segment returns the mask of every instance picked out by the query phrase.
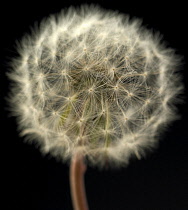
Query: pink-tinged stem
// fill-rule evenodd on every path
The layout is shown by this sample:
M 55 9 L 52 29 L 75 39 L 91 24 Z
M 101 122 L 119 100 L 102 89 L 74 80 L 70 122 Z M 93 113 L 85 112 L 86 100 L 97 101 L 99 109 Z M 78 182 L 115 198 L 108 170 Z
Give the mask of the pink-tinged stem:
M 72 158 L 70 168 L 70 184 L 72 200 L 74 210 L 89 210 L 86 197 L 84 180 L 84 176 L 86 169 L 86 165 L 85 165 L 83 160 L 83 156 L 79 154 L 77 154 Z

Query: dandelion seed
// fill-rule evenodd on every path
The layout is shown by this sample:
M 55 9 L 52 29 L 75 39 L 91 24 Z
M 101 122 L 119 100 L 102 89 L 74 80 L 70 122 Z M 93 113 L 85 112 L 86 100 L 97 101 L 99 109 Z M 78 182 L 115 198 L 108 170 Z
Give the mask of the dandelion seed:
M 137 19 L 131 20 L 128 15 L 121 15 L 116 12 L 103 10 L 97 6 L 82 6 L 81 11 L 72 8 L 57 15 L 49 17 L 41 26 L 37 32 L 24 38 L 19 49 L 20 57 L 13 61 L 12 69 L 8 76 L 15 82 L 10 99 L 11 105 L 11 110 L 19 119 L 19 126 L 24 134 L 29 134 L 31 139 L 36 139 L 37 134 L 40 134 L 38 140 L 41 146 L 41 151 L 48 152 L 65 160 L 69 159 L 79 151 L 87 158 L 88 163 L 95 165 L 102 166 L 106 164 L 106 159 L 116 165 L 127 165 L 131 156 L 136 155 L 140 159 L 148 148 L 154 148 L 158 141 L 157 134 L 161 128 L 176 118 L 176 114 L 173 107 L 182 88 L 177 71 L 180 60 L 173 50 L 165 47 L 160 38 L 141 26 L 141 21 Z M 129 147 L 127 142 L 134 137 L 135 147 Z M 135 110 L 134 117 L 126 114 L 131 112 Z M 52 122 L 56 123 L 52 127 Z M 139 137 L 144 134 L 143 138 Z

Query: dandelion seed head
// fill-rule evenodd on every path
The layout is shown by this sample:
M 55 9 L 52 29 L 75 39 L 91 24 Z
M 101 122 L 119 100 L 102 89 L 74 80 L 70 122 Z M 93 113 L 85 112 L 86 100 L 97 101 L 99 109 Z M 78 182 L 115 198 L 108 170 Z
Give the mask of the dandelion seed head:
M 177 97 L 181 91 L 182 86 L 176 72 L 179 64 L 179 58 L 172 49 L 166 48 L 158 35 L 154 35 L 142 26 L 140 20 L 136 19 L 131 20 L 129 16 L 116 12 L 104 10 L 98 6 L 90 5 L 84 5 L 78 9 L 72 7 L 67 10 L 62 10 L 59 14 L 50 16 L 47 20 L 43 21 L 37 32 L 23 38 L 19 50 L 20 56 L 13 61 L 12 70 L 7 74 L 15 84 L 11 91 L 10 101 L 12 113 L 18 117 L 18 122 L 21 135 L 25 135 L 29 139 L 38 141 L 43 153 L 49 153 L 64 160 L 70 159 L 75 153 L 80 152 L 85 155 L 89 162 L 94 165 L 103 166 L 108 163 L 114 163 L 114 165 L 128 165 L 130 157 L 135 156 L 139 159 L 144 156 L 146 150 L 154 148 L 159 140 L 158 134 L 164 126 L 177 117 L 174 107 Z

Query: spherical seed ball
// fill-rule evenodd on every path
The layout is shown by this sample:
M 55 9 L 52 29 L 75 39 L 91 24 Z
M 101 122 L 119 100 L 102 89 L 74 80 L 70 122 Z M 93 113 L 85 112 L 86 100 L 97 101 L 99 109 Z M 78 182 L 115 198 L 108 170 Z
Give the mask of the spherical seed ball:
M 75 153 L 80 152 L 87 157 L 90 163 L 100 166 L 113 162 L 117 165 L 127 164 L 131 156 L 135 155 L 140 159 L 146 150 L 155 147 L 158 141 L 157 137 L 162 128 L 175 117 L 173 105 L 181 89 L 181 84 L 176 74 L 177 66 L 179 60 L 172 49 L 168 49 L 162 44 L 158 35 L 154 35 L 143 27 L 140 20 L 130 19 L 128 15 L 124 15 L 117 12 L 104 10 L 97 6 L 89 6 L 85 5 L 76 9 L 72 7 L 67 10 L 63 10 L 57 15 L 52 15 L 46 20 L 30 35 L 25 36 L 18 49 L 20 57 L 13 61 L 12 68 L 9 76 L 14 82 L 10 99 L 12 113 L 18 117 L 18 123 L 21 135 L 26 135 L 27 139 L 38 142 L 43 153 L 49 153 L 65 160 L 70 159 Z

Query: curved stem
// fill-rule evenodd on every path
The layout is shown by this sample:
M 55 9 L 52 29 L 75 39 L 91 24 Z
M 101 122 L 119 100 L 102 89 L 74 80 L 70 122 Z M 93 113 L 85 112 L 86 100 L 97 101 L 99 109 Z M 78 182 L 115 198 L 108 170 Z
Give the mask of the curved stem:
M 75 210 L 89 210 L 86 197 L 84 179 L 84 175 L 86 170 L 86 166 L 83 161 L 83 157 L 81 154 L 77 154 L 72 158 L 70 168 L 70 184 L 72 201 L 74 209 Z

